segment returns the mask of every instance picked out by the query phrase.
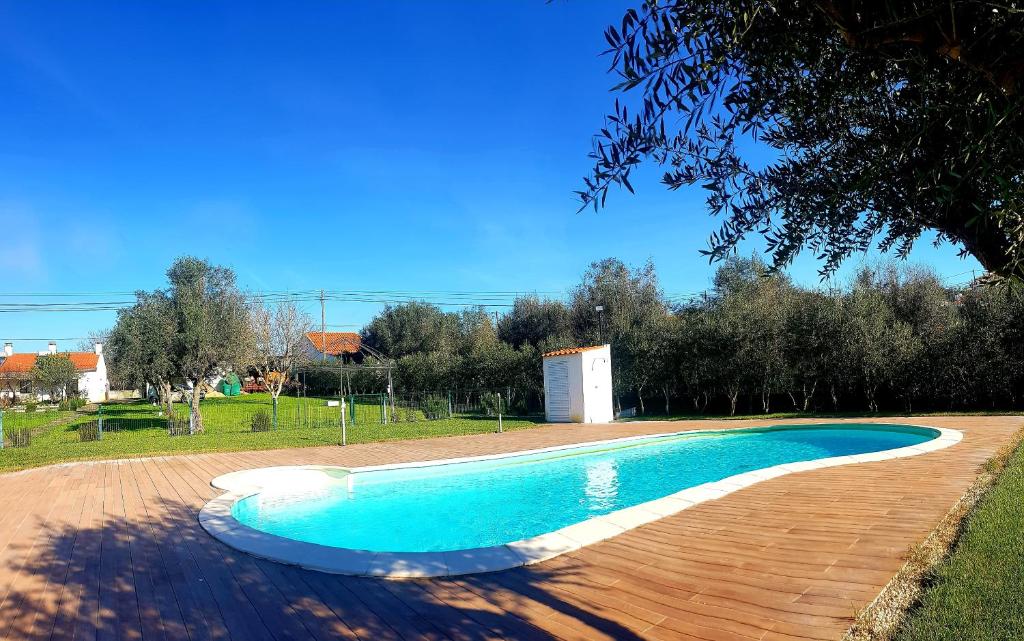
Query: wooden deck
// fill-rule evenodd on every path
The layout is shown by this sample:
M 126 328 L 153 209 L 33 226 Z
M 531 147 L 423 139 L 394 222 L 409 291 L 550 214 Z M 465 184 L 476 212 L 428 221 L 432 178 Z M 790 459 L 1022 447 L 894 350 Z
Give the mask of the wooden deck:
M 492 574 L 441 580 L 393 581 L 324 575 L 258 560 L 214 542 L 197 524 L 196 514 L 216 493 L 209 480 L 224 472 L 260 466 L 305 463 L 363 465 L 500 452 L 627 435 L 683 429 L 752 426 L 754 422 L 553 426 L 512 433 L 331 448 L 171 457 L 50 467 L 0 476 L 0 639 L 15 641 L 41 639 L 234 639 L 239 641 L 329 639 L 534 639 L 787 640 L 840 638 L 859 609 L 871 600 L 901 565 L 907 547 L 923 538 L 975 477 L 979 465 L 1024 424 L 1020 417 L 958 417 L 908 420 L 963 430 L 966 439 L 952 448 L 912 458 L 823 469 L 775 478 L 543 564 Z

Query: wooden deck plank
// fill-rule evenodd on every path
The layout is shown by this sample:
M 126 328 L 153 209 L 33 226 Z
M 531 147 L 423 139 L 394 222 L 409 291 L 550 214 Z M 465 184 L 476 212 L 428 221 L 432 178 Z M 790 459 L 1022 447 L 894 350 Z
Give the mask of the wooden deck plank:
M 309 449 L 172 456 L 117 462 L 81 463 L 0 475 L 5 491 L 0 530 L 0 639 L 256 640 L 444 641 L 506 639 L 748 641 L 840 638 L 858 609 L 872 599 L 900 566 L 906 549 L 924 537 L 972 481 L 979 466 L 1024 423 L 1020 417 L 944 417 L 908 421 L 962 429 L 966 439 L 952 448 L 912 458 L 809 471 L 769 480 L 536 566 L 491 574 L 433 580 L 393 581 L 325 575 L 252 558 L 210 539 L 195 518 L 203 503 L 220 493 L 208 484 L 215 476 L 240 469 L 285 464 L 367 465 L 489 454 L 678 429 L 740 428 L 766 422 L 627 423 L 604 426 L 550 426 L 512 433 Z

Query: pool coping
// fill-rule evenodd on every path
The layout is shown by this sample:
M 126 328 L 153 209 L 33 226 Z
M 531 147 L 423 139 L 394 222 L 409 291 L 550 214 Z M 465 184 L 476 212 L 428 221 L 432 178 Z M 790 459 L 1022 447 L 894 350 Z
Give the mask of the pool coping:
M 208 502 L 198 514 L 199 523 L 208 534 L 230 547 L 257 557 L 326 573 L 391 578 L 428 578 L 492 572 L 538 563 L 607 539 L 640 526 L 678 513 L 695 505 L 720 498 L 761 481 L 793 473 L 842 465 L 882 461 L 920 455 L 955 445 L 963 439 L 963 433 L 953 429 L 906 423 L 880 423 L 871 425 L 927 429 L 938 433 L 936 437 L 921 444 L 868 453 L 781 464 L 735 475 L 682 490 L 667 496 L 579 522 L 548 533 L 502 545 L 447 552 L 382 552 L 341 548 L 300 541 L 271 534 L 244 525 L 232 516 L 232 507 L 238 501 L 258 493 L 270 485 L 300 483 L 306 488 L 310 482 L 337 482 L 339 472 L 347 476 L 362 473 L 492 460 L 691 434 L 728 433 L 738 430 L 690 430 L 616 438 L 495 454 L 351 468 L 327 465 L 278 466 L 238 471 L 219 476 L 210 485 L 227 492 Z M 786 426 L 765 426 L 737 429 L 752 432 L 785 429 L 811 429 L 835 423 L 812 423 Z

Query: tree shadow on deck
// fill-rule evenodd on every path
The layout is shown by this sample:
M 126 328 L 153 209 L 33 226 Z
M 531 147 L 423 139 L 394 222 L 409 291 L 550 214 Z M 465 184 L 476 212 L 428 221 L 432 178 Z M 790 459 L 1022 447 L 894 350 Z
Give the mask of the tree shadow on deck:
M 197 501 L 166 498 L 178 491 L 167 483 L 159 492 L 122 481 L 93 490 L 74 515 L 58 514 L 45 521 L 25 522 L 36 535 L 19 530 L 0 556 L 0 640 L 63 639 L 236 639 L 241 641 L 355 639 L 374 641 L 425 639 L 552 639 L 559 638 L 637 640 L 644 623 L 636 620 L 630 627 L 619 622 L 632 618 L 572 593 L 577 585 L 592 590 L 575 577 L 571 559 L 555 571 L 535 567 L 443 580 L 389 580 L 329 575 L 262 560 L 229 548 L 203 532 L 196 519 Z

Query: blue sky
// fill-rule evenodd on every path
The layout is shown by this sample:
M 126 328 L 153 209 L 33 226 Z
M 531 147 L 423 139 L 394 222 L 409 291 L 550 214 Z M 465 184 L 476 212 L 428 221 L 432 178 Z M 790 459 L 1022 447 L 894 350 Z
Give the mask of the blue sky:
M 300 2 L 111 3 L 0 2 L 0 256 L 1 292 L 113 292 L 160 287 L 168 264 L 179 254 L 194 254 L 234 268 L 243 287 L 260 290 L 352 289 L 562 291 L 576 283 L 589 262 L 612 255 L 635 265 L 652 258 L 669 293 L 705 289 L 713 269 L 698 253 L 718 223 L 707 215 L 700 188 L 669 194 L 650 170 L 634 181 L 639 195 L 613 194 L 603 212 L 577 214 L 572 194 L 588 167 L 589 138 L 612 103 L 602 31 L 629 3 L 588 0 L 497 2 Z M 0 339 L 75 337 L 112 325 L 113 313 L 0 314 Z M 978 265 L 923 241 L 912 257 L 956 281 Z M 333 303 L 328 306 L 329 325 L 361 325 L 378 309 L 374 304 Z M 799 282 L 817 284 L 816 263 L 806 256 L 790 272 Z M 43 341 L 18 341 L 17 349 L 39 349 Z M 757 251 L 762 244 L 751 240 L 744 251 Z

